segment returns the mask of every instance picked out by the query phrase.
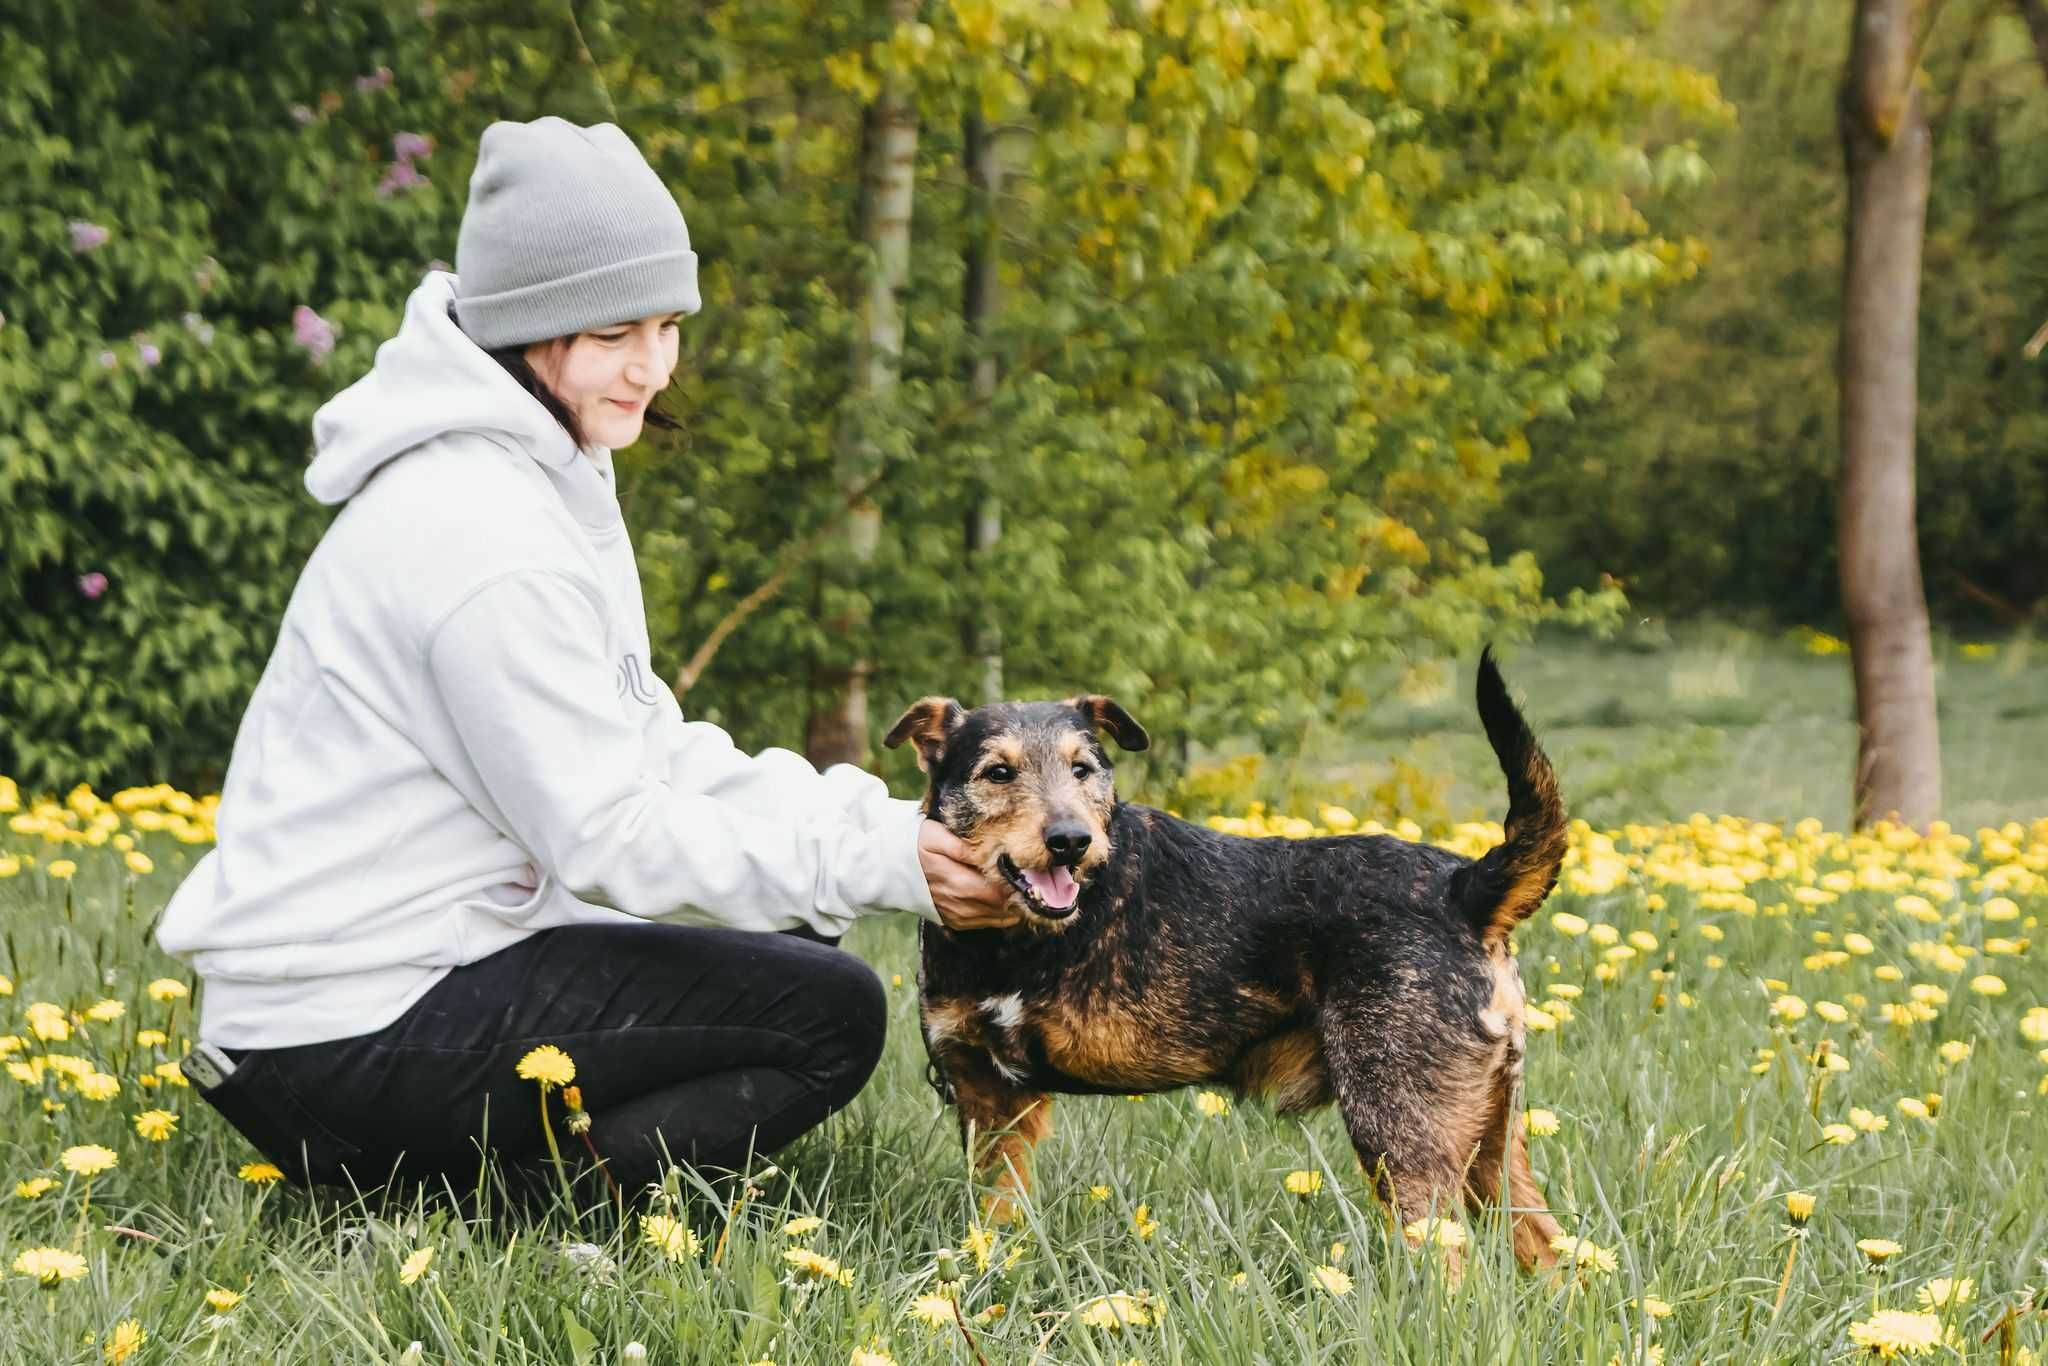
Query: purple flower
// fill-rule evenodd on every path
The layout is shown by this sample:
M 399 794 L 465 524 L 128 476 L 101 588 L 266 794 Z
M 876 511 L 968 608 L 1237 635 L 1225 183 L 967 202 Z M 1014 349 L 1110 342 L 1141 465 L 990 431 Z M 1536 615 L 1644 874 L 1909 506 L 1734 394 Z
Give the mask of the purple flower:
M 152 343 L 145 341 L 138 346 L 138 356 L 141 363 L 145 368 L 152 368 L 159 364 L 162 358 L 159 348 Z
M 334 348 L 336 332 L 332 324 L 322 318 L 310 307 L 302 304 L 294 308 L 293 317 L 294 338 L 297 344 L 311 356 L 316 364 L 322 363 Z
M 188 312 L 182 315 L 182 322 L 187 331 L 197 338 L 204 345 L 210 346 L 215 334 L 214 326 L 196 312 Z
M 390 166 L 376 188 L 376 193 L 381 197 L 387 197 L 396 192 L 411 189 L 429 183 L 428 178 L 418 173 L 412 162 L 408 160 L 401 160 Z
M 381 65 L 372 74 L 356 78 L 355 87 L 358 93 L 369 94 L 388 88 L 394 80 L 394 75 L 390 68 Z
M 117 366 L 117 358 L 113 350 L 103 350 L 97 357 L 99 363 L 103 368 L 112 369 Z
M 393 136 L 393 156 L 400 161 L 410 161 L 429 158 L 433 149 L 433 141 L 428 137 L 417 133 L 401 132 Z
M 317 116 L 311 107 L 303 103 L 294 103 L 289 106 L 290 117 L 298 124 L 303 127 L 312 124 Z
M 109 240 L 110 232 L 106 227 L 81 220 L 71 220 L 68 226 L 73 251 L 81 254 L 93 251 L 104 245 Z
M 93 571 L 80 576 L 77 582 L 79 591 L 90 600 L 98 600 L 109 588 L 109 580 L 104 573 Z

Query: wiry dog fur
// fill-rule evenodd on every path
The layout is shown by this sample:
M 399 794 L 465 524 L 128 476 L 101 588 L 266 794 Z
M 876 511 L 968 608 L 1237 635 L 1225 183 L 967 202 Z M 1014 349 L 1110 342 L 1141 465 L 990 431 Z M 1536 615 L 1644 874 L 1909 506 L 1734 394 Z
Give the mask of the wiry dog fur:
M 923 1033 L 931 1059 L 1006 1196 L 1027 1180 L 1030 1147 L 1051 1132 L 1051 1093 L 1146 1093 L 1198 1083 L 1222 1083 L 1293 1113 L 1337 1100 L 1361 1165 L 1400 1223 L 1508 1200 L 1516 1254 L 1525 1266 L 1550 1266 L 1559 1230 L 1531 1176 L 1516 1100 L 1523 1066 L 1523 986 L 1507 941 L 1551 891 L 1566 847 L 1566 817 L 1550 765 L 1512 701 L 1489 652 L 1480 659 L 1477 707 L 1510 791 L 1504 842 L 1478 860 L 1385 836 L 1253 839 L 1230 836 L 1116 798 L 1102 732 L 1128 750 L 1145 748 L 1146 733 L 1116 702 L 1097 696 L 966 709 L 950 699 L 926 698 L 908 709 L 885 743 L 913 740 L 929 780 L 926 809 L 970 845 L 984 870 L 1008 883 L 1024 921 L 1013 929 L 965 933 L 924 925 L 920 982 Z M 1081 884 L 1078 899 L 1065 913 L 1033 892 L 1059 863 Z

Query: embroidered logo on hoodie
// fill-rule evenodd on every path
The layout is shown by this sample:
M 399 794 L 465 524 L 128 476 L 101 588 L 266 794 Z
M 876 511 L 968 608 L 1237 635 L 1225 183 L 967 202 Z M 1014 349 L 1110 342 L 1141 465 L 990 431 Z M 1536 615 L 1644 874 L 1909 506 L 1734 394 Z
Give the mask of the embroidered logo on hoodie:
M 634 653 L 628 653 L 622 659 L 618 671 L 617 695 L 623 698 L 630 694 L 635 700 L 647 705 L 655 705 L 659 695 L 653 691 Z

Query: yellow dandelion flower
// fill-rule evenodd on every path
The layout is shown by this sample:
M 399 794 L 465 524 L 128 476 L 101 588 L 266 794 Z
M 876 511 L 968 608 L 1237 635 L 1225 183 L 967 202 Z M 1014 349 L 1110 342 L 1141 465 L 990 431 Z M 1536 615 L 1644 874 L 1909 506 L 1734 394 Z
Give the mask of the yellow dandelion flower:
M 978 1270 L 986 1270 L 990 1264 L 993 1249 L 996 1241 L 994 1233 L 990 1230 L 979 1228 L 970 1228 L 962 1238 L 962 1246 L 975 1256 Z
M 1322 1188 L 1323 1182 L 1322 1173 L 1318 1170 L 1297 1170 L 1288 1172 L 1283 1181 L 1284 1188 L 1288 1193 L 1305 1198 L 1317 1194 Z
M 792 1248 L 784 1251 L 783 1259 L 800 1279 L 822 1282 L 835 1282 L 843 1286 L 851 1286 L 854 1279 L 854 1270 L 842 1267 L 836 1260 L 805 1248 Z
M 661 1214 L 642 1215 L 640 1219 L 643 1244 L 655 1248 L 670 1262 L 679 1262 L 695 1257 L 701 1249 L 701 1242 L 695 1233 L 682 1221 L 672 1216 Z
M 1857 1241 L 1856 1246 L 1873 1265 L 1881 1265 L 1891 1257 L 1902 1251 L 1902 1246 L 1894 1241 L 1882 1238 L 1864 1238 Z
M 1150 1325 L 1153 1320 L 1149 1294 L 1139 1293 L 1113 1292 L 1085 1302 L 1077 1311 L 1076 1317 L 1083 1325 L 1113 1331 L 1121 1331 L 1127 1327 Z
M 1821 1000 L 1814 1003 L 1813 1012 L 1827 1022 L 1835 1024 L 1845 1023 L 1848 1018 L 1848 1011 L 1840 1004 L 1831 1000 Z
M 47 1042 L 59 1042 L 68 1040 L 72 1032 L 68 1016 L 61 1006 L 48 1002 L 37 1001 L 31 1004 L 25 1012 L 25 1017 L 32 1031 L 38 1039 Z
M 152 1000 L 162 1003 L 182 999 L 189 996 L 189 988 L 180 980 L 167 978 L 159 978 L 147 983 L 146 992 Z
M 177 1113 L 161 1109 L 152 1109 L 136 1114 L 133 1119 L 134 1128 L 139 1136 L 152 1142 L 164 1142 L 174 1133 L 180 1117 Z
M 1866 956 L 1875 952 L 1874 943 L 1866 936 L 1857 932 L 1850 932 L 1843 936 L 1843 946 L 1850 953 L 1859 956 Z
M 1141 1240 L 1150 1240 L 1160 1225 L 1150 1217 L 1149 1206 L 1141 1203 L 1134 1212 L 1132 1222 L 1137 1237 Z
M 148 1337 L 138 1320 L 132 1319 L 123 1319 L 109 1334 L 102 1348 L 103 1359 L 111 1366 L 116 1366 L 138 1352 Z
M 907 1316 L 916 1319 L 934 1329 L 951 1328 L 954 1324 L 954 1301 L 944 1294 L 928 1294 L 915 1298 L 906 1311 Z
M 1924 1355 L 1934 1352 L 1941 1343 L 1941 1321 L 1932 1314 L 1899 1310 L 1879 1310 L 1869 1319 L 1853 1323 L 1849 1329 L 1852 1342 L 1881 1358 Z
M 1314 1268 L 1311 1273 L 1312 1279 L 1319 1288 L 1334 1297 L 1342 1297 L 1352 1292 L 1353 1282 L 1349 1275 L 1336 1267 L 1324 1265 Z
M 896 1366 L 895 1358 L 880 1343 L 870 1343 L 867 1347 L 854 1349 L 849 1359 L 849 1366 Z
M 137 1032 L 136 1037 L 137 1046 L 146 1048 L 161 1047 L 168 1043 L 168 1037 L 163 1031 L 155 1029 L 144 1029 Z
M 1794 1224 L 1802 1226 L 1810 1220 L 1817 1202 L 1817 1196 L 1803 1191 L 1788 1192 L 1786 1199 L 1787 1213 Z
M 1772 1011 L 1780 1019 L 1787 1022 L 1796 1022 L 1804 1018 L 1808 1011 L 1807 1003 L 1797 995 L 1785 994 L 1779 996 L 1772 1004 Z
M 2048 1006 L 2034 1006 L 2021 1017 L 2019 1028 L 2024 1039 L 2035 1044 L 2048 1044 Z
M 88 1269 L 86 1258 L 74 1252 L 50 1247 L 28 1248 L 18 1254 L 13 1263 L 13 1269 L 16 1273 L 36 1279 L 44 1288 L 54 1288 L 63 1281 L 83 1277 Z
M 190 1086 L 176 1061 L 166 1061 L 158 1064 L 152 1069 L 152 1074 L 162 1082 L 179 1087 Z
M 1403 1230 L 1404 1236 L 1412 1243 L 1419 1245 L 1432 1245 L 1449 1249 L 1463 1248 L 1467 1241 L 1466 1229 L 1455 1220 L 1435 1217 L 1410 1222 Z
M 1551 926 L 1560 933 L 1570 937 L 1575 937 L 1586 933 L 1590 925 L 1584 918 L 1569 912 L 1557 912 L 1551 916 Z
M 1917 1290 L 1917 1299 L 1922 1308 L 1937 1312 L 1951 1305 L 1961 1305 L 1969 1302 L 1975 1297 L 1976 1284 L 1972 1278 L 1951 1278 L 1944 1277 L 1931 1279 Z
M 1860 1131 L 1868 1133 L 1882 1132 L 1889 1127 L 1889 1118 L 1860 1107 L 1853 1107 L 1849 1113 L 1849 1121 Z
M 1602 922 L 1592 924 L 1587 931 L 1589 939 L 1598 946 L 1606 947 L 1619 943 L 1620 931 L 1613 925 Z
M 48 865 L 46 871 L 53 878 L 67 880 L 73 878 L 78 868 L 75 861 L 68 859 L 57 859 Z
M 1831 1123 L 1823 1127 L 1822 1138 L 1824 1143 L 1836 1146 L 1845 1146 L 1854 1142 L 1857 1136 L 1857 1130 L 1847 1123 Z
M 517 1063 L 517 1074 L 524 1079 L 538 1081 L 544 1086 L 566 1086 L 575 1079 L 576 1067 L 570 1056 L 554 1045 L 541 1045 L 527 1052 Z
M 87 1018 L 99 1022 L 110 1022 L 120 1019 L 126 1012 L 125 1003 L 109 998 L 100 1000 L 88 1007 L 84 1013 Z
M 1558 1116 L 1552 1111 L 1545 1109 L 1531 1109 L 1525 1112 L 1524 1125 L 1527 1134 L 1534 1137 L 1544 1137 L 1553 1136 L 1560 1131 L 1561 1123 Z
M 243 1294 L 223 1288 L 212 1288 L 207 1291 L 204 1298 L 208 1306 L 219 1313 L 225 1313 L 235 1308 L 243 1300 Z
M 822 1227 L 824 1222 L 820 1216 L 806 1215 L 790 1219 L 783 1227 L 783 1233 L 790 1238 L 801 1238 L 807 1236 Z
M 1211 1118 L 1218 1118 L 1228 1115 L 1231 1109 L 1230 1102 L 1222 1095 L 1212 1091 L 1204 1090 L 1196 1093 L 1194 1100 L 1194 1106 L 1201 1115 Z
M 428 1272 L 435 1255 L 435 1248 L 430 1246 L 416 1249 L 402 1260 L 399 1272 L 399 1278 L 402 1285 L 410 1286 L 416 1283 Z
M 1110 1186 L 1098 1184 L 1089 1187 L 1089 1194 L 1091 1201 L 1098 1203 L 1108 1202 L 1112 1193 Z
M 1938 1049 L 1938 1054 L 1942 1061 L 1950 1065 L 1958 1065 L 1971 1057 L 1973 1049 L 1970 1042 L 1962 1040 L 1945 1041 Z
M 1903 979 L 1903 971 L 1895 965 L 1889 964 L 1883 964 L 1873 969 L 1873 975 L 1878 981 L 1895 982 Z
M 1618 1259 L 1614 1251 L 1600 1246 L 1590 1240 L 1561 1233 L 1550 1240 L 1549 1249 L 1570 1259 L 1575 1269 L 1583 1274 L 1589 1271 L 1600 1274 L 1611 1274 L 1618 1270 Z
M 238 1170 L 238 1178 L 258 1186 L 266 1186 L 282 1180 L 284 1175 L 279 1168 L 268 1162 L 244 1163 Z
M 17 1198 L 28 1200 L 38 1199 L 56 1186 L 54 1179 L 44 1176 L 38 1176 L 17 1182 L 14 1192 Z
M 118 1163 L 118 1152 L 97 1144 L 69 1146 L 60 1155 L 60 1164 L 67 1170 L 77 1175 L 90 1177 L 114 1168 Z
M 1925 1119 L 1930 1117 L 1929 1107 L 1918 1097 L 1907 1096 L 1899 1098 L 1894 1107 L 1902 1114 L 1915 1118 Z
M 1969 983 L 1970 989 L 1977 994 L 1989 997 L 2002 995 L 2006 992 L 2007 986 L 2003 979 L 1993 974 L 1982 974 L 1972 978 Z
M 125 854 L 124 861 L 129 870 L 138 875 L 146 875 L 154 871 L 154 863 L 146 854 L 139 850 L 131 850 Z
M 2003 896 L 1997 896 L 1985 901 L 1982 914 L 1986 920 L 2001 922 L 2017 919 L 2019 915 L 2019 907 L 2011 899 Z
M 77 1077 L 73 1086 L 84 1099 L 104 1102 L 115 1098 L 120 1092 L 120 1080 L 109 1074 L 93 1071 Z
M 1671 1317 L 1675 1311 L 1670 1303 L 1658 1297 L 1646 1296 L 1641 1302 L 1641 1307 L 1646 1317 L 1653 1320 L 1663 1320 Z

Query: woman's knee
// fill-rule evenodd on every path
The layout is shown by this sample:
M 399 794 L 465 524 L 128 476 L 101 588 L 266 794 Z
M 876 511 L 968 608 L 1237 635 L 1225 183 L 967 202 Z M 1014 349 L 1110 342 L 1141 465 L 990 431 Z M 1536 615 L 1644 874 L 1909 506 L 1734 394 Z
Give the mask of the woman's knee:
M 852 954 L 836 951 L 830 964 L 822 964 L 816 985 L 822 1017 L 832 1047 L 824 1053 L 830 1063 L 830 1076 L 826 1085 L 827 1097 L 833 1109 L 844 1107 L 862 1089 L 878 1065 L 886 1037 L 887 999 L 879 978 L 865 962 Z

